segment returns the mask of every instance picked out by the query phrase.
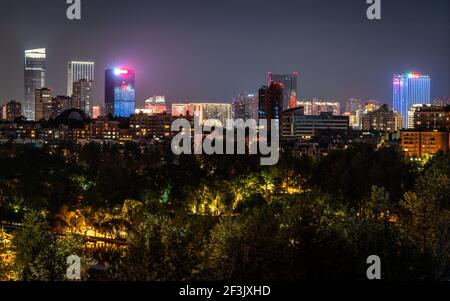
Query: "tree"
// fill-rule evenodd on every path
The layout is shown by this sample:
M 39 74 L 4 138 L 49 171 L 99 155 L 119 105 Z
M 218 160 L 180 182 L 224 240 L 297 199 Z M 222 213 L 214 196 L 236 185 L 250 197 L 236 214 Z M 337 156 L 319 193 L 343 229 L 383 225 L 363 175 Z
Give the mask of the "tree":
M 87 274 L 91 261 L 84 253 L 83 239 L 70 236 L 66 237 L 57 237 L 51 234 L 49 225 L 44 212 L 31 211 L 26 213 L 22 224 L 22 228 L 15 236 L 13 241 L 16 248 L 16 263 L 20 273 L 20 278 L 25 281 L 60 281 L 66 279 L 66 275 L 67 265 L 66 261 L 68 256 L 72 255 L 76 255 L 81 258 L 82 268 L 82 279 L 87 279 Z

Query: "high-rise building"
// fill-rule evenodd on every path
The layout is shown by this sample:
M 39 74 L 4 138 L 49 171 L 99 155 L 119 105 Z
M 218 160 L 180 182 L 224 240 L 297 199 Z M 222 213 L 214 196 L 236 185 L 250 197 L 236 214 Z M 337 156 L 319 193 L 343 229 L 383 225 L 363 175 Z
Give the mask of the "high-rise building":
M 283 97 L 282 110 L 286 110 L 288 109 L 295 108 L 297 103 L 298 91 L 298 73 L 296 72 L 292 74 L 276 74 L 268 73 L 268 86 L 270 86 L 272 82 L 279 83 L 282 87 L 283 93 Z
M 47 88 L 42 88 L 40 89 L 36 89 L 35 92 L 35 119 L 36 121 L 40 121 L 42 119 L 47 119 L 51 118 L 53 111 L 53 105 L 52 90 Z
M 89 81 L 85 79 L 81 79 L 73 83 L 72 106 L 74 108 L 84 111 L 86 115 L 90 115 L 91 111 L 91 106 L 93 87 L 93 81 Z
M 189 111 L 192 111 L 194 116 L 199 118 L 199 123 L 208 126 L 221 126 L 225 127 L 227 125 L 227 121 L 231 120 L 232 116 L 231 109 L 231 104 L 223 103 L 189 103 Z
M 272 82 L 269 87 L 264 85 L 259 91 L 259 119 L 265 119 L 269 121 L 273 119 L 280 119 L 283 109 L 283 85 L 276 82 Z
M 69 61 L 67 69 L 67 95 L 71 97 L 73 93 L 74 83 L 75 83 L 81 80 L 85 80 L 88 82 L 94 82 L 95 66 L 95 62 L 77 61 Z
M 105 75 L 105 106 L 106 114 L 110 114 L 117 117 L 129 117 L 135 113 L 135 74 L 134 70 L 117 68 L 115 69 L 107 69 Z
M 430 76 L 413 73 L 408 74 L 400 75 L 394 75 L 393 82 L 393 106 L 394 110 L 404 116 L 408 116 L 408 111 L 416 104 L 431 104 L 431 81 Z M 408 128 L 408 119 L 405 117 L 404 124 L 404 128 Z
M 21 103 L 14 100 L 12 100 L 2 106 L 2 119 L 8 121 L 13 121 L 17 118 L 21 117 L 22 115 L 22 107 Z
M 253 94 L 240 94 L 237 98 L 233 100 L 232 106 L 233 120 L 237 120 L 241 119 L 245 121 L 250 120 L 248 119 L 258 120 L 259 101 L 257 96 Z
M 27 119 L 32 120 L 38 120 L 35 116 L 35 90 L 45 87 L 46 65 L 46 51 L 45 47 L 40 49 L 25 50 L 24 77 L 24 114 Z
M 404 121 L 404 117 L 398 113 L 391 110 L 389 108 L 387 105 L 383 105 L 382 107 L 372 112 L 368 112 L 362 116 L 362 126 L 363 130 L 368 131 L 373 130 L 377 131 L 390 132 L 394 132 L 399 130 L 403 127 Z

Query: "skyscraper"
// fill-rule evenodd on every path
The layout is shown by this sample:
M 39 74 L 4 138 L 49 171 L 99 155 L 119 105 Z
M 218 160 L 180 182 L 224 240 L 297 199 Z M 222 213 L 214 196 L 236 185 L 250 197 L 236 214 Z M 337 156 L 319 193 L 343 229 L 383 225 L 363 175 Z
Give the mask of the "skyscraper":
M 259 91 L 259 119 L 267 119 L 269 123 L 271 119 L 280 119 L 282 112 L 283 92 L 283 88 L 282 84 L 276 82 L 272 82 L 269 87 L 263 86 Z
M 45 86 L 46 60 L 46 50 L 44 47 L 39 49 L 25 50 L 24 75 L 24 115 L 27 119 L 31 120 L 35 120 L 35 93 L 36 89 L 40 89 Z
M 34 111 L 35 115 L 35 119 L 36 121 L 40 121 L 42 119 L 48 119 L 52 116 L 53 110 L 53 105 L 52 90 L 47 88 L 43 88 L 39 89 L 35 89 L 35 109 Z
M 91 112 L 91 105 L 93 85 L 93 82 L 89 80 L 89 81 L 85 79 L 81 79 L 73 83 L 73 84 L 72 107 L 83 111 L 89 116 Z
M 283 98 L 282 109 L 285 110 L 297 107 L 296 106 L 298 94 L 298 73 L 294 72 L 296 73 L 290 74 L 276 74 L 268 73 L 268 83 L 269 87 L 272 82 L 275 82 L 282 85 L 283 91 Z
M 67 76 L 67 96 L 72 96 L 73 92 L 73 86 L 76 81 L 83 80 L 90 81 L 94 82 L 95 66 L 95 62 L 77 61 L 68 61 Z
M 408 128 L 408 113 L 415 104 L 431 104 L 431 80 L 429 76 L 412 73 L 403 75 L 394 75 L 393 82 L 393 107 L 395 111 L 401 114 L 404 118 L 404 128 Z
M 233 100 L 232 106 L 233 112 L 233 119 L 237 120 L 241 119 L 245 121 L 251 119 L 258 120 L 258 113 L 259 105 L 258 96 L 251 94 L 240 94 L 237 98 Z
M 105 106 L 106 114 L 111 114 L 117 117 L 128 117 L 135 113 L 135 74 L 134 70 L 117 68 L 115 69 L 107 69 L 105 75 Z

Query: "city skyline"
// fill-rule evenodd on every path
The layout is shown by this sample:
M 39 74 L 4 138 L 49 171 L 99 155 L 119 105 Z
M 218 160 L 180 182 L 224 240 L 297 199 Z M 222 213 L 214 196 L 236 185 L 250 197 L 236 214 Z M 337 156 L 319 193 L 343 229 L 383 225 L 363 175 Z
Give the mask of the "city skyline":
M 0 21 L 0 31 L 7 37 L 14 35 L 12 42 L 0 46 L 2 54 L 1 64 L 9 70 L 8 76 L 0 76 L 0 100 L 2 104 L 13 99 L 22 102 L 23 79 L 21 64 L 24 49 L 47 47 L 47 86 L 55 91 L 55 95 L 65 95 L 65 70 L 68 62 L 74 60 L 87 60 L 95 62 L 97 74 L 93 105 L 104 104 L 103 73 L 105 69 L 121 66 L 136 70 L 136 99 L 138 108 L 150 95 L 166 95 L 169 103 L 192 101 L 219 101 L 228 102 L 241 93 L 256 93 L 264 83 L 268 72 L 279 74 L 299 72 L 299 99 L 337 99 L 342 102 L 351 98 L 378 100 L 383 103 L 392 104 L 392 74 L 414 72 L 428 74 L 433 79 L 432 98 L 448 97 L 448 49 L 446 1 L 425 2 L 396 0 L 383 4 L 383 23 L 370 23 L 364 16 L 365 2 L 353 0 L 342 1 L 340 5 L 325 0 L 315 1 L 282 1 L 279 6 L 291 8 L 291 13 L 278 7 L 272 10 L 272 21 L 259 22 L 258 14 L 249 12 L 261 12 L 270 7 L 269 3 L 256 4 L 253 0 L 241 5 L 239 10 L 232 14 L 232 3 L 223 4 L 223 13 L 199 0 L 187 5 L 181 3 L 170 10 L 167 4 L 157 4 L 149 11 L 155 18 L 143 18 L 142 12 L 133 10 L 123 15 L 117 2 L 108 0 L 109 17 L 105 18 L 98 11 L 106 5 L 104 1 L 84 4 L 84 19 L 77 23 L 70 23 L 59 11 L 64 5 L 51 5 L 53 1 L 40 4 L 30 3 L 27 10 L 18 11 L 22 0 L 6 4 L 6 10 L 11 10 L 24 24 L 13 29 L 8 23 L 8 16 Z M 44 22 L 40 28 L 30 28 L 35 18 L 33 13 L 44 9 L 55 19 L 51 22 Z M 195 21 L 189 17 L 202 4 L 204 18 Z M 265 36 L 271 37 L 257 49 L 246 47 Z M 162 20 L 169 15 L 173 21 L 176 16 L 183 16 L 180 21 L 164 26 Z M 61 31 L 53 29 L 55 24 L 61 25 L 61 30 L 73 40 L 69 48 Z M 128 20 L 127 25 L 120 26 L 113 22 L 120 16 L 124 20 Z M 297 21 L 288 28 L 283 21 L 290 16 Z M 321 20 L 318 26 L 310 27 L 312 17 Z M 211 21 L 211 29 L 205 30 L 199 27 Z M 185 38 L 175 33 L 181 29 L 186 31 Z M 395 35 L 396 31 L 410 29 L 400 36 Z M 437 38 L 441 47 L 433 47 Z M 119 44 L 117 37 L 127 37 Z M 350 51 L 356 59 L 348 60 Z M 233 22 L 228 22 L 227 16 L 233 16 Z M 140 8 L 149 6 L 145 3 L 141 3 Z

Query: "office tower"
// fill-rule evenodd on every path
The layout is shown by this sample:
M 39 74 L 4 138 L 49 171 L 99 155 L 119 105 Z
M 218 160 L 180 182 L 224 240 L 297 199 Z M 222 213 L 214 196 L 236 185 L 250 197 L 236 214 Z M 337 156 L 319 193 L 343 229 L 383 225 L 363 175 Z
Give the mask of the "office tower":
M 166 113 L 167 111 L 166 101 L 164 96 L 154 96 L 144 101 L 145 102 L 145 106 L 144 110 L 139 110 L 141 111 L 145 114 L 150 115 Z
M 269 87 L 263 86 L 259 91 L 259 119 L 265 119 L 269 122 L 273 119 L 280 119 L 281 117 L 283 106 L 283 85 L 276 82 L 272 82 Z
M 100 117 L 102 113 L 101 112 L 101 107 L 99 106 L 93 106 L 92 109 L 92 115 L 91 115 L 93 119 L 96 119 Z
M 232 119 L 231 114 L 232 116 L 231 109 L 231 104 L 223 103 L 190 103 L 189 106 L 189 111 L 192 112 L 195 117 L 199 118 L 199 123 L 208 126 L 221 126 L 225 127 L 227 125 L 227 121 Z
M 378 131 L 389 132 L 393 132 L 402 129 L 404 122 L 404 117 L 400 114 L 389 109 L 388 105 L 383 105 L 382 107 L 372 112 L 369 112 L 363 115 L 362 120 L 362 126 L 363 130 L 368 131 L 373 130 Z
M 93 82 L 85 79 L 81 79 L 73 83 L 72 107 L 84 111 L 87 116 L 90 116 L 91 106 L 93 86 Z
M 45 47 L 40 49 L 25 50 L 24 77 L 24 113 L 25 117 L 29 120 L 38 120 L 35 117 L 35 90 L 45 87 L 46 63 L 46 51 Z
M 135 111 L 135 74 L 134 70 L 117 68 L 115 69 L 107 69 L 105 75 L 105 108 L 106 114 L 110 114 L 117 117 L 130 117 Z
M 251 119 L 258 120 L 258 115 L 259 101 L 257 96 L 252 94 L 240 94 L 237 98 L 233 100 L 232 106 L 233 112 L 233 119 L 236 120 L 241 119 L 245 121 Z
M 80 80 L 85 80 L 89 82 L 94 82 L 95 67 L 95 62 L 77 61 L 68 61 L 67 76 L 67 95 L 72 97 L 74 84 Z
M 13 121 L 17 118 L 21 117 L 22 115 L 22 107 L 21 103 L 14 100 L 12 100 L 2 106 L 2 119 L 8 121 Z
M 431 104 L 431 95 L 430 91 L 431 81 L 429 76 L 413 73 L 403 75 L 394 75 L 393 82 L 393 106 L 394 110 L 404 116 L 408 116 L 408 112 L 414 105 L 419 104 Z M 404 123 L 404 128 L 407 128 L 408 124 L 407 123 L 408 121 L 406 117 Z
M 176 104 L 172 104 L 172 111 L 171 109 L 172 116 L 177 117 L 183 116 L 185 117 L 189 116 L 193 116 L 193 111 L 190 110 L 190 108 L 189 104 L 185 103 L 183 104 L 180 103 Z
M 294 72 L 296 73 L 290 74 L 275 74 L 269 73 L 268 78 L 268 86 L 270 86 L 272 82 L 279 83 L 282 87 L 283 93 L 283 97 L 282 110 L 285 110 L 296 107 L 298 94 L 298 73 Z
M 35 119 L 36 121 L 40 121 L 42 119 L 49 119 L 52 115 L 53 109 L 53 105 L 52 90 L 47 88 L 42 88 L 40 89 L 36 89 L 35 92 Z

